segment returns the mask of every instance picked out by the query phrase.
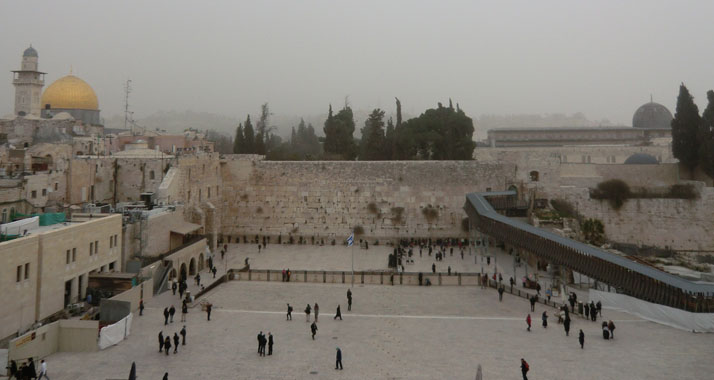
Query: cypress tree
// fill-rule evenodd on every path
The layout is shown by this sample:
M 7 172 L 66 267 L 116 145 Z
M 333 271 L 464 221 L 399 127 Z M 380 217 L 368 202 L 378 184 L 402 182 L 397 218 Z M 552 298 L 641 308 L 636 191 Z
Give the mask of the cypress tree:
M 245 148 L 243 153 L 250 154 L 256 153 L 255 146 L 255 133 L 250 119 L 250 115 L 248 115 L 244 125 L 244 136 Z
M 382 160 L 386 159 L 385 148 L 385 139 L 384 122 L 383 120 L 385 112 L 377 108 L 373 110 L 365 122 L 365 126 L 361 130 L 362 136 L 360 150 L 360 160 Z
M 672 131 L 672 151 L 675 158 L 679 159 L 680 162 L 693 171 L 699 162 L 699 154 L 700 146 L 698 137 L 701 123 L 698 108 L 694 102 L 693 98 L 684 84 L 682 83 L 680 87 L 675 116 L 671 123 Z
M 245 153 L 243 152 L 245 144 L 244 134 L 242 124 L 243 123 L 239 123 L 239 125 L 236 130 L 236 135 L 234 139 L 233 149 L 233 153 L 238 154 Z
M 700 137 L 699 162 L 702 169 L 706 174 L 712 178 L 714 178 L 714 91 L 710 90 L 707 93 L 708 103 L 707 107 L 703 113 L 700 129 Z

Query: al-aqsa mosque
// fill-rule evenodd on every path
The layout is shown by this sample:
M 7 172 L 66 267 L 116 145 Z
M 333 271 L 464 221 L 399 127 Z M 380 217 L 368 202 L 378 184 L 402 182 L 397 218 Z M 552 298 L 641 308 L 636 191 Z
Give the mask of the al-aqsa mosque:
M 44 73 L 38 71 L 38 53 L 31 45 L 23 54 L 21 70 L 13 71 L 14 75 L 13 83 L 16 89 L 15 106 L 15 115 L 26 117 L 39 116 L 46 119 L 57 118 L 72 118 L 85 124 L 96 125 L 101 125 L 99 105 L 97 95 L 89 84 L 72 73 L 56 80 L 46 88 L 40 98 L 39 94 L 44 84 Z

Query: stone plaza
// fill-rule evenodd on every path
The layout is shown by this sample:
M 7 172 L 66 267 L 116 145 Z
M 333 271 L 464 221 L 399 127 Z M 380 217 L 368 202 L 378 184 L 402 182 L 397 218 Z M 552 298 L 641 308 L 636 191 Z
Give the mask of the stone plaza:
M 168 371 L 171 379 L 218 378 L 253 379 L 429 379 L 438 378 L 473 379 L 480 363 L 485 379 L 520 379 L 520 357 L 530 362 L 530 379 L 700 379 L 709 377 L 714 368 L 710 359 L 714 353 L 714 342 L 710 334 L 695 334 L 652 323 L 622 312 L 603 310 L 603 317 L 616 323 L 615 339 L 607 341 L 602 338 L 600 324 L 574 316 L 569 338 L 554 316 L 556 309 L 538 303 L 532 315 L 533 331 L 527 333 L 525 319 L 531 307 L 525 299 L 506 294 L 501 303 L 495 290 L 469 286 L 419 286 L 356 285 L 352 288 L 354 301 L 352 311 L 347 310 L 346 292 L 350 284 L 327 284 L 231 281 L 219 286 L 202 297 L 215 305 L 210 322 L 197 306 L 189 311 L 187 323 L 187 344 L 168 356 L 158 352 L 157 335 L 159 331 L 171 336 L 183 326 L 177 315 L 173 324 L 164 327 L 162 310 L 172 304 L 179 305 L 178 297 L 166 292 L 154 298 L 141 316 L 136 316 L 128 339 L 106 350 L 92 353 L 58 353 L 47 357 L 52 379 L 126 379 L 131 363 L 136 361 L 139 379 L 159 379 Z M 347 247 L 273 246 L 258 254 L 256 245 L 230 245 L 226 260 L 230 266 L 241 264 L 247 255 L 255 268 L 350 270 L 350 251 Z M 369 251 L 355 249 L 355 268 L 375 270 L 386 267 L 387 247 L 370 247 Z M 261 331 L 275 336 L 274 355 L 258 357 L 255 337 Z M 306 305 L 320 305 L 317 337 L 313 342 L 303 311 Z M 456 251 L 453 257 L 446 257 L 441 267 L 451 262 L 456 270 L 478 270 L 473 258 L 458 268 Z M 344 371 L 334 371 L 336 346 L 342 349 Z M 429 269 L 434 257 L 415 261 L 416 268 Z M 541 315 L 544 310 L 550 315 L 548 329 L 541 327 Z M 580 350 L 577 334 L 581 328 L 585 334 L 585 349 Z M 293 321 L 286 321 L 286 303 L 294 306 Z M 338 303 L 342 309 L 343 320 L 333 320 Z M 209 280 L 207 271 L 202 277 Z

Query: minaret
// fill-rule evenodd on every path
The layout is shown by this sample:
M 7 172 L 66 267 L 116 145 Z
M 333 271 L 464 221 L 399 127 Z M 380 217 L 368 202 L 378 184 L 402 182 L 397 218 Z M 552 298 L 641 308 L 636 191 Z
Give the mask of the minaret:
M 14 73 L 13 84 L 15 87 L 15 115 L 34 115 L 39 117 L 41 112 L 41 101 L 42 89 L 44 85 L 44 78 L 45 72 L 38 72 L 38 52 L 31 46 L 24 51 L 20 70 L 12 71 Z

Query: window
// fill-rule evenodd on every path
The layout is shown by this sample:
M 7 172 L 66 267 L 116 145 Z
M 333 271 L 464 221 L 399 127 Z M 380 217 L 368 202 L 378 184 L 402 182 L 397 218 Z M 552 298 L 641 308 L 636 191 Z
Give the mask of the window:
M 111 264 L 110 262 L 108 269 L 110 270 L 108 271 L 113 271 L 115 267 L 115 263 L 113 262 Z
M 93 253 L 98 254 L 99 250 L 99 243 L 100 242 L 96 241 L 94 243 L 95 252 Z
M 76 248 L 72 248 L 72 262 L 75 262 L 76 260 Z
M 535 182 L 539 181 L 539 172 L 537 171 L 532 171 L 529 173 L 530 181 Z
M 210 200 L 211 194 L 211 188 L 209 187 L 207 187 L 207 198 L 209 198 Z
M 150 180 L 154 180 L 155 178 L 155 173 L 152 169 L 149 173 L 149 176 Z
M 26 263 L 25 266 L 25 268 L 24 279 L 28 279 L 29 277 L 30 263 Z
M 93 254 L 94 250 L 94 243 L 92 242 L 90 242 L 89 249 L 89 255 L 91 256 Z
M 66 264 L 69 264 L 71 259 L 71 257 L 70 250 L 67 250 L 66 253 Z
M 42 196 L 46 196 L 47 194 L 47 189 L 42 189 Z
M 18 265 L 20 266 L 17 266 L 16 277 L 16 282 L 20 282 L 22 278 L 22 265 Z
M 37 193 L 36 190 L 32 190 L 31 193 L 31 198 L 34 199 L 37 197 Z
M 118 236 L 116 233 L 114 236 L 114 246 L 116 247 L 118 244 Z
M 114 236 L 110 236 L 110 248 L 113 248 L 115 244 L 114 241 Z
M 56 181 L 54 185 L 54 190 L 57 191 L 58 189 L 58 184 Z
M 187 199 L 190 203 L 191 196 L 191 192 L 189 189 Z
M 4 223 L 8 222 L 7 209 L 3 209 L 2 214 L 1 222 L 0 223 Z

